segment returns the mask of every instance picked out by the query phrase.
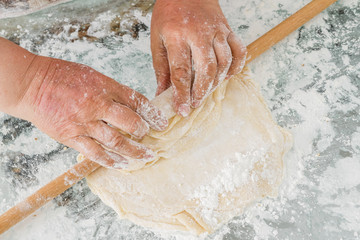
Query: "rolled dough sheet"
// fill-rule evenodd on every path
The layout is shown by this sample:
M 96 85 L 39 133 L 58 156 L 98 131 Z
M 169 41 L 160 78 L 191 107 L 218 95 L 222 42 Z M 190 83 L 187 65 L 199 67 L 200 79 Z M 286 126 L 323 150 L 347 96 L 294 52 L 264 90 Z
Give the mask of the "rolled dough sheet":
M 122 217 L 146 227 L 162 229 L 188 231 L 198 234 L 212 232 L 235 216 L 240 215 L 245 207 L 267 196 L 276 196 L 283 174 L 283 157 L 292 145 L 291 135 L 274 122 L 257 85 L 250 78 L 246 69 L 245 73 L 239 74 L 224 82 L 213 94 L 209 96 L 201 107 L 193 110 L 187 118 L 182 118 L 174 113 L 171 106 L 171 92 L 167 91 L 153 100 L 153 103 L 162 109 L 170 120 L 170 124 L 167 130 L 163 132 L 152 131 L 141 142 L 156 151 L 157 157 L 154 161 L 146 164 L 135 160 L 127 170 L 99 169 L 87 177 L 87 182 L 93 193 L 99 196 L 103 202 L 113 208 Z

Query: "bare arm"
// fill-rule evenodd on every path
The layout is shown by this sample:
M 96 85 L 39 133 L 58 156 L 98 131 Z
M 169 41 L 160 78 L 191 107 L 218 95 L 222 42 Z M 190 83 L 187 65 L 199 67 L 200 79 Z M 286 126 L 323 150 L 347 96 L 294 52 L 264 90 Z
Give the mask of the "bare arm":
M 29 52 L 24 49 L 19 47 L 15 44 L 3 38 L 0 38 L 0 111 L 15 115 L 16 110 L 15 109 L 19 102 L 23 97 L 29 85 L 29 82 L 25 82 L 24 79 L 28 69 L 34 60 L 35 59 L 35 55 Z
M 76 149 L 92 160 L 106 167 L 121 168 L 126 167 L 129 158 L 124 158 L 124 156 L 143 161 L 150 161 L 154 156 L 152 150 L 121 134 L 118 129 L 138 139 L 147 134 L 150 128 L 157 130 L 164 130 L 167 126 L 167 120 L 158 109 L 154 106 L 143 95 L 84 65 L 46 57 L 37 56 L 0 37 L 0 110 L 17 117 L 30 121 L 41 130 L 56 140 Z

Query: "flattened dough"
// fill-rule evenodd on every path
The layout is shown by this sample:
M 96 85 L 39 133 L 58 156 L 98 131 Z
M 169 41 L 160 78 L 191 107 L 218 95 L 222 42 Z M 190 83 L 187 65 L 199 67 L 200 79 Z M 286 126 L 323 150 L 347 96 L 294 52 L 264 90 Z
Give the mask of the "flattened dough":
M 213 94 L 209 96 L 201 107 L 192 111 L 189 117 L 183 118 L 176 116 L 171 107 L 171 92 L 168 91 L 153 100 L 153 103 L 162 109 L 170 120 L 170 126 L 165 132 L 159 132 L 153 131 L 140 142 L 157 151 L 157 159 L 150 163 L 135 162 L 128 170 L 124 171 L 101 168 L 87 177 L 88 184 L 93 192 L 101 198 L 103 202 L 113 208 L 119 215 L 145 227 L 175 230 L 189 231 L 199 234 L 206 232 L 210 233 L 235 216 L 241 214 L 244 208 L 255 201 L 268 196 L 276 196 L 282 178 L 283 168 L 283 156 L 289 149 L 292 143 L 290 134 L 274 122 L 257 86 L 246 73 L 235 76 L 223 83 Z

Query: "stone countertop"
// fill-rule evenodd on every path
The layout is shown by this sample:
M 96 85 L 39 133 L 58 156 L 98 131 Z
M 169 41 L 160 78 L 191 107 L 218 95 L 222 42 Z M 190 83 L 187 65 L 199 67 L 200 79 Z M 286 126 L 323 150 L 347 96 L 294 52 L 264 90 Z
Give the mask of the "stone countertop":
M 261 86 L 263 94 L 277 123 L 290 130 L 294 138 L 294 147 L 285 159 L 286 171 L 278 198 L 266 199 L 248 208 L 244 214 L 234 219 L 206 239 L 360 239 L 360 20 L 360 3 L 355 0 L 340 0 L 250 64 L 254 78 Z M 27 16 L 0 20 L 0 36 L 7 38 L 36 53 L 86 64 L 152 98 L 156 87 L 151 60 L 149 29 L 152 2 L 143 0 L 122 1 L 106 0 L 76 0 L 46 9 Z M 120 220 L 114 211 L 102 203 L 89 189 L 83 180 L 0 237 L 2 239 L 196 239 L 195 237 L 173 234 L 156 233 L 133 224 L 126 220 Z M 76 153 L 46 136 L 29 123 L 0 113 L 0 214 L 75 164 Z M 271 0 L 220 0 L 221 6 L 232 28 L 247 45 L 310 1 Z

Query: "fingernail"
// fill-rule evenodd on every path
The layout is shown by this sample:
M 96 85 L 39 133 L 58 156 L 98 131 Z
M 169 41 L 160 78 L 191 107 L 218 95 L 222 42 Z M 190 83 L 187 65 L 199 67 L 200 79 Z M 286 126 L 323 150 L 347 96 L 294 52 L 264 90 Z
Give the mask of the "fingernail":
M 199 107 L 201 105 L 202 101 L 200 100 L 193 100 L 192 102 L 192 106 L 195 108 Z
M 147 163 L 148 162 L 150 162 L 154 160 L 156 155 L 155 152 L 151 151 L 153 150 L 148 149 L 146 152 L 146 153 L 143 159 L 141 160 Z
M 140 113 L 144 118 L 150 124 L 151 128 L 152 128 L 158 131 L 162 131 L 166 129 L 168 125 L 168 121 L 167 119 L 160 109 L 153 105 L 149 104 L 142 104 L 141 106 Z
M 180 104 L 178 108 L 178 113 L 183 117 L 187 117 L 189 115 L 190 111 L 190 106 L 187 104 Z
M 143 120 L 140 122 L 138 122 L 138 124 L 137 128 L 133 133 L 134 136 L 137 137 L 141 138 L 146 135 L 149 131 L 149 124 Z
M 119 155 L 109 151 L 105 150 L 106 154 L 115 162 L 110 166 L 109 167 L 116 169 L 122 169 L 127 167 L 128 163 L 127 159 Z
M 162 113 L 161 112 L 158 118 L 154 118 L 151 124 L 151 127 L 156 130 L 158 131 L 162 131 L 166 129 L 168 125 L 168 120 L 164 117 Z
M 169 123 L 167 119 L 165 118 L 160 120 L 160 125 L 159 123 L 161 130 L 165 130 L 168 126 Z

